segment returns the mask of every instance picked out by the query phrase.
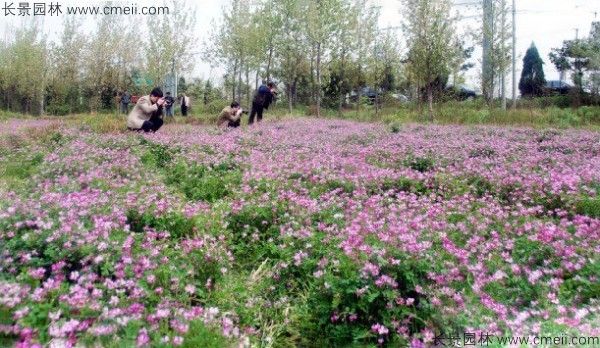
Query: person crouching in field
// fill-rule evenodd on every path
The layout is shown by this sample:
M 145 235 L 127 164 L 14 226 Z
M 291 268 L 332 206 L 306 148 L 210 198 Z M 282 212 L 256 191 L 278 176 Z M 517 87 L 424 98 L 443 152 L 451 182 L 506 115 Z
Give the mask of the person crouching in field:
M 257 117 L 257 122 L 262 121 L 263 113 L 264 109 L 268 109 L 269 106 L 273 101 L 274 103 L 277 93 L 275 89 L 275 84 L 272 82 L 268 82 L 266 86 L 262 84 L 257 91 L 255 95 L 253 100 L 252 107 L 249 119 L 249 124 L 253 124 L 255 116 Z
M 162 108 L 165 102 L 162 90 L 158 87 L 153 89 L 149 95 L 140 97 L 132 110 L 129 114 L 127 120 L 127 126 L 129 130 L 149 132 L 155 132 L 163 125 L 162 112 Z
M 241 116 L 244 111 L 243 111 L 238 102 L 234 101 L 229 107 L 225 107 L 221 112 L 218 119 L 217 124 L 218 127 L 236 128 L 240 126 L 241 120 Z

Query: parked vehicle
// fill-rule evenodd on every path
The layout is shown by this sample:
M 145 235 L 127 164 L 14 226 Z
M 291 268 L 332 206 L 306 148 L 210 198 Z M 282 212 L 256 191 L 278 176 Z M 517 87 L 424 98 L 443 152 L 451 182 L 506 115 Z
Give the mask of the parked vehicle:
M 567 83 L 563 81 L 557 80 L 549 80 L 548 82 L 547 80 L 545 87 L 548 93 L 553 94 L 559 94 L 564 95 L 569 93 L 569 92 L 573 87 Z
M 451 85 L 446 88 L 446 93 L 447 95 L 459 100 L 467 100 L 474 99 L 478 97 L 477 93 L 475 91 L 464 86 L 460 86 L 457 88 Z

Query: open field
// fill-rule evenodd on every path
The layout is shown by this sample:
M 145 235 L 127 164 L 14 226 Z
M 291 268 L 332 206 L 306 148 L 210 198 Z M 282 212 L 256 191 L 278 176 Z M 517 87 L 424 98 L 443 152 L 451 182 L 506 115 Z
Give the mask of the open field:
M 98 115 L 60 119 L 7 119 L 0 122 L 0 346 L 37 347 L 41 345 L 95 347 L 224 347 L 431 346 L 436 335 L 476 334 L 477 339 L 490 335 L 494 338 L 487 346 L 504 346 L 494 339 L 503 336 L 600 336 L 600 133 L 593 129 L 596 121 L 579 125 L 588 129 L 541 129 L 511 126 L 416 124 L 397 118 L 384 125 L 331 119 L 288 118 L 227 132 L 201 125 L 177 123 L 168 124 L 156 134 L 124 133 L 122 118 Z

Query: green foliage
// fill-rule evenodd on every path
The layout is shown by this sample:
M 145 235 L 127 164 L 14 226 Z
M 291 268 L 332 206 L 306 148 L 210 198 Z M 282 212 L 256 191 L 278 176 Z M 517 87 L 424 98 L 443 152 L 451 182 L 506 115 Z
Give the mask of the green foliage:
M 543 62 L 539 55 L 538 51 L 535 45 L 533 43 L 527 51 L 523 60 L 523 69 L 521 74 L 521 78 L 519 82 L 519 89 L 523 97 L 540 96 L 544 93 L 544 89 L 546 81 L 545 80 L 543 68 Z
M 136 210 L 131 209 L 127 211 L 127 222 L 130 226 L 130 230 L 134 232 L 144 232 L 144 227 L 150 227 L 159 231 L 168 231 L 174 238 L 191 237 L 193 234 L 195 225 L 194 221 L 178 213 L 170 213 L 163 215 L 156 216 L 150 212 L 145 212 L 141 213 Z
M 480 176 L 472 176 L 467 179 L 467 184 L 471 189 L 472 192 L 478 197 L 482 197 L 487 194 L 494 194 L 495 190 L 493 185 L 487 179 Z
M 596 196 L 598 197 L 593 198 L 591 197 L 587 197 L 577 202 L 576 207 L 576 212 L 579 214 L 588 216 L 594 218 L 600 218 L 600 197 Z
M 528 306 L 535 301 L 539 301 L 542 292 L 540 286 L 532 284 L 525 278 L 516 276 L 511 276 L 501 281 L 496 281 L 488 283 L 484 286 L 483 290 L 491 296 L 495 300 L 503 304 L 511 306 L 517 305 L 522 306 Z
M 8 334 L 0 333 L 0 347 L 12 347 L 15 343 L 15 342 L 18 337 L 17 335 Z M 0 325 L 12 325 L 13 323 L 12 314 L 10 310 L 0 307 Z
M 392 321 L 407 319 L 410 332 L 418 332 L 433 314 L 426 299 L 414 290 L 416 285 L 422 285 L 427 282 L 426 274 L 430 266 L 426 262 L 418 261 L 408 256 L 396 255 L 402 261 L 397 266 L 385 265 L 381 268 L 381 272 L 392 277 L 399 284 L 396 289 L 375 286 L 373 280 L 362 276 L 355 263 L 342 254 L 329 249 L 326 257 L 336 260 L 335 264 L 330 264 L 325 270 L 325 274 L 321 280 L 317 280 L 307 289 L 308 293 L 302 297 L 307 301 L 299 307 L 302 318 L 299 324 L 302 337 L 307 338 L 302 343 L 314 346 L 332 346 L 336 347 L 363 344 L 376 344 L 378 336 L 369 330 L 372 323 L 379 323 L 391 327 Z M 398 297 L 412 298 L 416 301 L 410 306 L 391 305 Z M 393 346 L 407 342 L 389 342 Z M 310 261 L 306 261 L 305 265 L 310 265 Z M 321 255 L 312 256 L 316 259 Z
M 2 164 L 0 168 L 0 177 L 4 177 L 24 180 L 30 178 L 36 172 L 39 165 L 43 162 L 44 154 L 40 153 L 22 153 L 10 157 L 4 161 L 0 162 Z
M 583 269 L 567 276 L 565 281 L 560 285 L 559 295 L 560 299 L 569 303 L 574 302 L 580 304 L 589 304 L 592 300 L 600 298 L 600 283 L 597 279 L 600 274 L 600 264 L 597 262 L 593 262 L 585 265 Z
M 247 205 L 239 211 L 232 213 L 226 218 L 227 228 L 231 235 L 231 245 L 237 262 L 244 266 L 249 267 L 258 264 L 267 258 L 276 259 L 280 252 L 276 245 L 280 235 L 279 225 L 283 222 L 284 207 L 267 205 L 263 206 L 251 205 Z
M 555 253 L 551 246 L 547 245 L 535 240 L 530 240 L 527 236 L 523 236 L 516 239 L 514 245 L 511 256 L 517 264 L 526 264 L 530 266 L 543 266 L 545 261 L 550 261 L 555 259 Z
M 367 184 L 370 194 L 383 193 L 390 190 L 406 192 L 411 192 L 420 195 L 426 194 L 431 191 L 424 182 L 403 177 L 396 179 L 385 179 L 379 183 L 375 182 Z
M 227 196 L 235 192 L 235 188 L 239 186 L 242 176 L 238 165 L 231 161 L 222 163 L 217 165 L 209 166 L 194 164 L 189 165 L 183 162 L 179 162 L 170 168 L 166 173 L 165 183 L 178 188 L 189 200 L 202 200 L 210 202 L 214 202 Z
M 457 55 L 462 53 L 457 50 L 454 44 L 454 20 L 450 12 L 450 2 L 446 0 L 439 1 L 417 0 L 404 0 L 406 8 L 404 12 L 406 20 L 405 31 L 409 45 L 408 50 L 408 65 L 407 69 L 413 83 L 418 86 L 423 86 L 427 89 L 429 112 L 429 120 L 433 121 L 433 92 L 435 80 L 442 76 L 447 76 L 453 70 L 451 66 Z
M 330 192 L 334 190 L 340 190 L 345 193 L 351 194 L 354 190 L 355 186 L 353 183 L 341 181 L 342 180 L 332 179 L 323 184 L 318 185 L 310 184 L 311 197 L 317 198 L 326 193 Z
M 209 328 L 200 321 L 191 321 L 189 330 L 184 339 L 183 348 L 195 348 L 199 347 L 212 348 L 221 348 L 230 346 L 232 343 L 223 336 L 215 329 Z
M 434 160 L 430 157 L 409 156 L 404 162 L 404 165 L 414 170 L 418 171 L 422 173 L 432 170 L 434 166 Z
M 469 153 L 469 157 L 473 158 L 482 157 L 488 158 L 492 158 L 496 155 L 496 151 L 492 148 L 488 147 L 479 147 L 481 148 L 476 148 L 471 150 Z
M 142 163 L 146 165 L 151 166 L 157 168 L 164 168 L 171 163 L 175 155 L 178 151 L 178 149 L 173 149 L 168 146 L 163 144 L 159 144 L 147 141 L 145 138 L 140 138 L 140 143 L 146 147 L 146 151 L 142 154 L 141 159 Z

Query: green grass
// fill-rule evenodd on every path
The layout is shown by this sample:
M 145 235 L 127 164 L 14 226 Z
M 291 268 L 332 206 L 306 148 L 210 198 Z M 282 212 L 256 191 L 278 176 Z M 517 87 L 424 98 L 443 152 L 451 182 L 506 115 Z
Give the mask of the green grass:
M 585 215 L 594 218 L 600 218 L 600 197 L 593 198 L 586 198 L 582 200 L 577 203 L 576 210 L 578 214 Z
M 193 321 L 190 325 L 189 331 L 185 338 L 183 345 L 180 347 L 187 348 L 194 348 L 198 347 L 213 348 L 225 348 L 234 346 L 233 343 L 219 333 L 216 329 L 208 328 L 200 321 Z
M 504 111 L 497 107 L 490 108 L 480 100 L 452 101 L 436 104 L 434 108 L 434 124 L 503 125 L 526 126 L 540 128 L 568 128 L 573 127 L 600 130 L 600 106 L 584 106 L 577 109 L 557 107 L 555 103 L 524 100 L 519 102 L 519 106 L 516 110 L 509 109 Z M 389 125 L 392 132 L 400 132 L 403 123 L 428 123 L 427 109 L 414 103 L 381 106 L 377 111 L 373 105 L 364 104 L 357 110 L 354 106 L 340 111 L 336 109 L 321 109 L 321 117 L 329 119 L 342 119 L 363 122 L 382 122 Z M 119 133 L 126 132 L 126 115 L 110 112 L 91 114 L 76 114 L 65 116 L 45 116 L 45 118 L 65 120 L 69 124 L 84 130 L 100 133 Z M 206 106 L 201 105 L 194 108 L 188 117 L 177 116 L 173 119 L 166 119 L 167 123 L 198 125 L 216 125 L 220 106 L 225 106 L 229 102 L 223 101 Z M 285 103 L 279 103 L 265 112 L 265 120 L 270 121 L 301 117 L 313 117 L 317 114 L 314 107 L 298 106 L 289 111 Z M 0 111 L 0 120 L 12 118 L 33 118 L 33 116 L 4 111 Z M 247 117 L 243 118 L 242 125 L 247 124 Z

